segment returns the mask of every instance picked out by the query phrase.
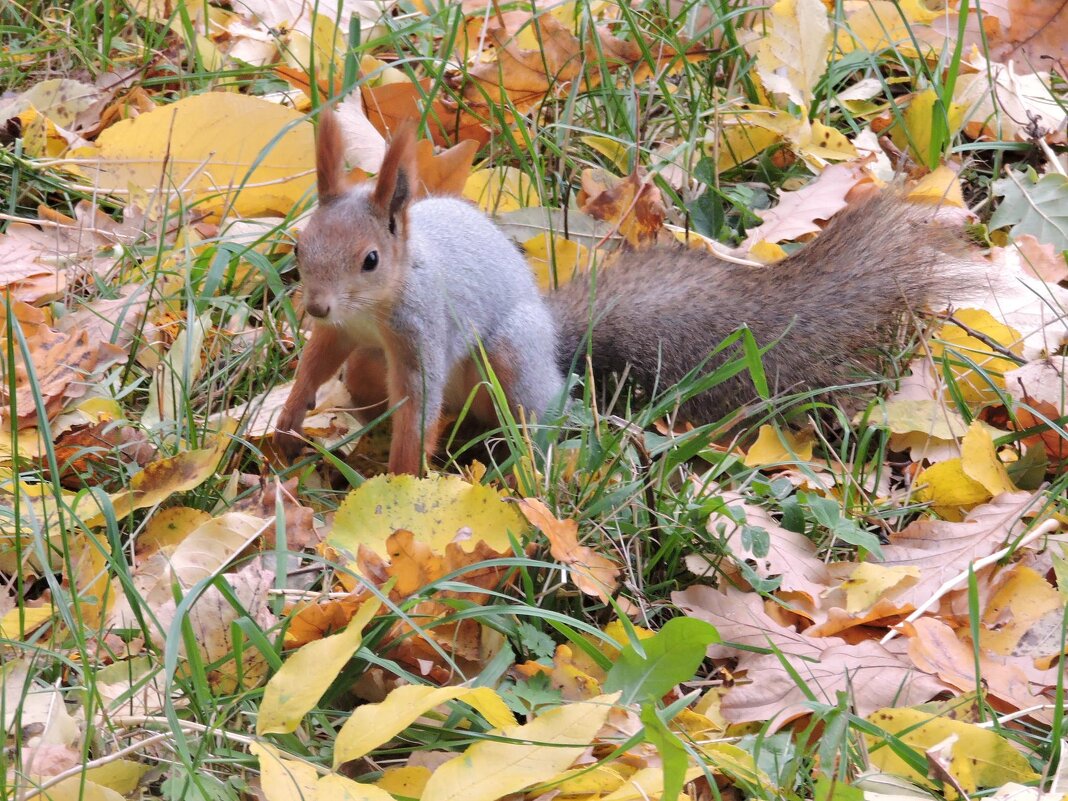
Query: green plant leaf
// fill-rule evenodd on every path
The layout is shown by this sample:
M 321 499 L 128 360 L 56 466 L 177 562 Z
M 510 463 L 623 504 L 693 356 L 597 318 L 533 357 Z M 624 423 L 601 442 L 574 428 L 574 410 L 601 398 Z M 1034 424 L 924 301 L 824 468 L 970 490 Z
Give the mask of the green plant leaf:
M 639 653 L 634 642 L 623 648 L 618 659 L 608 673 L 604 686 L 606 693 L 622 690 L 625 704 L 637 700 L 658 700 L 680 682 L 692 678 L 703 659 L 707 645 L 721 641 L 715 628 L 706 622 L 691 618 L 676 618 L 671 620 L 656 634 L 640 643 L 643 653 Z

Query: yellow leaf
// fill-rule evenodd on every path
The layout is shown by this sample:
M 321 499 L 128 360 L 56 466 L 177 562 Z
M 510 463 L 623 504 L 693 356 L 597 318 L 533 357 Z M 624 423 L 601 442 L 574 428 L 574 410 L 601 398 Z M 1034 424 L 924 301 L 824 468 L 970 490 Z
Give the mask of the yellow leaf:
M 380 703 L 362 705 L 356 709 L 345 723 L 337 736 L 334 749 L 334 767 L 363 756 L 394 737 L 431 710 L 450 700 L 460 700 L 478 710 L 495 729 L 516 725 L 516 719 L 496 692 L 488 687 L 469 688 L 465 687 L 435 687 L 419 685 L 409 685 L 396 688 Z
M 938 96 L 934 89 L 928 88 L 914 95 L 903 115 L 903 125 L 896 125 L 893 130 L 892 138 L 895 144 L 903 150 L 907 148 L 920 163 L 927 163 L 932 145 L 934 113 L 945 114 L 937 104 Z M 950 133 L 957 131 L 962 123 L 964 109 L 958 104 L 951 102 L 947 114 Z
M 123 120 L 102 131 L 94 147 L 74 150 L 71 155 L 94 162 L 73 167 L 100 190 L 127 190 L 131 186 L 152 192 L 161 185 L 166 192 L 180 189 L 185 202 L 198 201 L 200 209 L 221 217 L 228 211 L 241 216 L 288 215 L 314 184 L 314 148 L 312 127 L 297 111 L 250 95 L 221 92 L 207 92 L 190 96 L 129 120 Z
M 421 798 L 426 784 L 432 774 L 429 768 L 422 766 L 403 766 L 385 769 L 381 778 L 374 784 L 393 795 L 409 798 Z
M 376 598 L 369 598 L 362 605 L 345 630 L 337 634 L 309 643 L 290 656 L 265 687 L 257 722 L 257 734 L 276 733 L 288 733 L 295 730 L 303 716 L 312 708 L 361 645 L 363 628 L 380 609 L 381 601 Z
M 959 177 L 954 171 L 945 165 L 941 165 L 921 179 L 908 193 L 907 197 L 911 201 L 958 208 L 966 208 L 961 187 Z
M 317 789 L 318 773 L 312 765 L 304 761 L 287 758 L 275 747 L 263 742 L 250 744 L 249 751 L 259 759 L 261 777 L 260 786 L 267 801 L 315 801 L 318 796 Z
M 743 120 L 739 120 L 737 124 L 726 124 L 719 127 L 719 135 L 714 147 L 708 148 L 716 159 L 718 174 L 748 161 L 763 152 L 781 139 L 781 133 L 765 127 L 749 125 Z
M 537 235 L 522 243 L 523 250 L 541 289 L 546 292 L 555 286 L 560 286 L 572 279 L 574 275 L 587 269 L 589 262 L 589 250 L 583 245 L 555 234 L 545 233 Z
M 798 433 L 782 430 L 770 425 L 762 425 L 759 431 L 757 439 L 750 448 L 744 460 L 744 464 L 749 467 L 758 467 L 788 463 L 806 462 L 812 459 L 814 440 L 811 430 Z
M 1059 649 L 1063 603 L 1060 593 L 1041 575 L 1034 570 L 1022 565 L 1016 565 L 1007 580 L 1000 585 L 988 602 L 983 614 L 983 627 L 979 633 L 982 647 L 1000 655 L 1013 655 L 1026 634 L 1033 645 L 1045 641 L 1045 646 L 1039 646 L 1048 654 L 1055 654 Z
M 952 373 L 956 379 L 957 387 L 964 399 L 973 404 L 980 405 L 998 400 L 998 389 L 1004 389 L 1004 373 L 1017 367 L 1016 362 L 997 353 L 985 342 L 973 336 L 952 322 L 947 322 L 941 328 L 936 339 L 931 344 L 931 353 L 937 359 L 948 359 Z M 975 309 L 961 309 L 954 312 L 954 317 L 970 329 L 983 335 L 988 341 L 995 342 L 1018 356 L 1023 354 L 1022 337 L 1018 331 L 999 322 L 987 311 Z M 971 367 L 972 362 L 983 372 L 978 372 Z M 947 398 L 951 394 L 947 388 Z
M 854 569 L 847 580 L 841 584 L 846 596 L 846 611 L 853 615 L 870 608 L 875 602 L 884 597 L 892 597 L 891 591 L 899 592 L 917 583 L 920 577 L 920 570 L 914 566 L 901 566 L 889 567 L 869 562 L 863 562 Z
M 770 30 L 757 44 L 757 71 L 768 92 L 784 94 L 797 105 L 807 107 L 812 98 L 814 87 L 826 70 L 831 40 L 830 26 L 825 6 L 818 0 L 779 0 L 771 8 L 767 18 Z
M 385 790 L 375 785 L 360 783 L 340 775 L 330 774 L 320 778 L 317 783 L 318 797 L 324 801 L 394 801 L 393 796 Z
M 135 790 L 141 777 L 150 770 L 151 766 L 130 760 L 121 759 L 88 769 L 85 773 L 86 779 L 94 783 L 115 791 L 123 795 L 129 795 Z
M 523 208 L 540 206 L 537 190 L 533 180 L 525 173 L 514 167 L 509 166 L 476 170 L 471 173 L 464 186 L 463 196 L 474 202 L 485 211 L 492 214 L 498 214 Z
M 618 697 L 617 693 L 552 709 L 524 725 L 507 727 L 496 732 L 498 740 L 479 742 L 469 747 L 463 754 L 440 765 L 427 783 L 420 801 L 495 801 L 509 794 L 551 779 L 564 771 L 589 748 Z
M 515 506 L 507 503 L 490 487 L 469 483 L 455 476 L 438 476 L 422 479 L 406 476 L 378 476 L 367 481 L 349 494 L 336 513 L 334 527 L 328 539 L 330 546 L 356 553 L 362 543 L 379 554 L 386 554 L 385 542 L 398 528 L 410 531 L 435 552 L 442 553 L 450 542 L 458 542 L 466 553 L 472 551 L 480 540 L 499 552 L 511 551 L 511 536 L 520 536 L 529 530 L 529 525 Z
M 889 733 L 897 735 L 904 743 L 923 752 L 955 735 L 957 739 L 950 745 L 949 771 L 969 795 L 981 788 L 998 787 L 1009 781 L 1028 782 L 1038 778 L 1025 757 L 1007 740 L 995 732 L 945 716 L 935 717 L 924 711 L 908 708 L 889 708 L 876 711 L 868 719 Z M 878 738 L 866 734 L 872 765 L 883 771 L 905 777 L 926 787 L 936 787 L 927 777 L 915 771 Z
M 1004 465 L 997 456 L 991 434 L 981 422 L 975 420 L 962 440 L 962 452 L 961 459 L 963 471 L 968 477 L 982 485 L 993 496 L 1008 492 L 1015 492 L 1017 488 L 1013 484 Z
M 857 49 L 873 54 L 888 49 L 895 49 L 907 58 L 916 58 L 919 54 L 914 45 L 913 35 L 916 31 L 916 23 L 926 23 L 938 17 L 937 12 L 930 12 L 917 0 L 905 0 L 899 3 L 888 0 L 870 0 L 848 15 L 845 25 L 836 32 L 835 49 L 845 55 Z
M 579 138 L 582 142 L 611 160 L 613 164 L 622 175 L 630 172 L 628 161 L 629 147 L 621 142 L 607 137 L 586 135 Z
M 786 258 L 787 254 L 781 245 L 762 240 L 751 246 L 748 252 L 749 257 L 764 264 L 772 264 Z
M 228 418 L 222 430 L 216 435 L 209 447 L 182 452 L 174 456 L 153 461 L 131 479 L 129 489 L 111 496 L 115 517 L 120 519 L 135 510 L 150 507 L 162 502 L 175 493 L 187 491 L 198 486 L 213 475 L 230 442 L 230 435 L 237 424 Z M 106 518 L 102 512 L 94 516 L 82 518 L 92 527 L 103 525 Z
M 622 786 L 607 795 L 600 797 L 600 801 L 648 801 L 648 799 L 658 799 L 662 796 L 664 771 L 661 766 L 640 769 L 627 779 Z M 687 769 L 684 780 L 688 783 L 703 775 L 706 770 L 702 767 L 695 766 Z
M 213 518 L 208 512 L 190 507 L 175 506 L 157 511 L 151 518 L 142 532 L 137 538 L 137 549 L 139 554 L 150 553 L 165 547 L 175 547 L 192 532 Z
M 837 129 L 825 125 L 818 120 L 814 120 L 808 125 L 799 126 L 796 133 L 788 137 L 793 144 L 793 149 L 807 162 L 821 169 L 828 162 L 856 158 L 858 154 L 853 144 Z
M 125 801 L 124 796 L 112 789 L 86 780 L 80 774 L 68 778 L 49 788 L 43 793 L 23 796 L 21 801 Z
M 52 618 L 53 612 L 51 606 L 39 606 L 37 607 L 17 607 L 10 610 L 0 618 L 0 639 L 20 642 L 24 640 L 26 636 Z
M 980 503 L 990 499 L 991 493 L 980 483 L 972 479 L 964 472 L 960 458 L 955 458 L 932 465 L 921 472 L 915 479 L 916 493 L 918 499 L 925 502 L 931 502 L 936 512 L 948 520 L 963 521 L 964 513 Z

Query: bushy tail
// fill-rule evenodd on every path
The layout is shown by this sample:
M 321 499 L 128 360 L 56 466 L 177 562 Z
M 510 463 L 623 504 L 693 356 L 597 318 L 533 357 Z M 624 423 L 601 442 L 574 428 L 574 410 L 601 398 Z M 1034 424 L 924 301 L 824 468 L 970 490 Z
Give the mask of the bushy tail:
M 701 251 L 665 248 L 633 252 L 597 275 L 591 303 L 591 282 L 577 279 L 551 294 L 549 300 L 560 330 L 560 364 L 567 371 L 579 353 L 581 371 L 588 340 L 595 374 L 621 373 L 629 365 L 631 375 L 647 388 L 672 386 L 706 359 L 705 371 L 739 355 L 729 350 L 709 359 L 710 352 L 736 329 L 748 325 L 760 347 L 775 343 L 764 357 L 764 369 L 773 395 L 845 386 L 882 368 L 876 355 L 896 348 L 912 315 L 953 296 L 963 284 L 961 265 L 966 247 L 962 233 L 934 220 L 934 207 L 907 203 L 896 193 L 884 193 L 842 212 L 814 242 L 786 260 L 767 267 L 747 267 L 730 264 Z M 748 372 L 744 371 L 684 404 L 683 415 L 694 422 L 713 422 L 759 398 Z

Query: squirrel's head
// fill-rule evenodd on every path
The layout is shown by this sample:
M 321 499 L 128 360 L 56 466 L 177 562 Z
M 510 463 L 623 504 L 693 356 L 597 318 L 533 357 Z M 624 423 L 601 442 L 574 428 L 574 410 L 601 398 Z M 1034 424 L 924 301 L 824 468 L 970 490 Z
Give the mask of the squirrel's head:
M 316 161 L 319 204 L 300 236 L 297 251 L 298 265 L 304 289 L 305 307 L 311 316 L 329 324 L 345 327 L 347 322 L 384 312 L 396 296 L 409 268 L 407 245 L 408 208 L 415 188 L 414 127 L 406 124 L 393 138 L 373 186 L 350 186 L 343 162 L 344 149 L 338 124 L 332 112 L 324 107 L 316 139 Z

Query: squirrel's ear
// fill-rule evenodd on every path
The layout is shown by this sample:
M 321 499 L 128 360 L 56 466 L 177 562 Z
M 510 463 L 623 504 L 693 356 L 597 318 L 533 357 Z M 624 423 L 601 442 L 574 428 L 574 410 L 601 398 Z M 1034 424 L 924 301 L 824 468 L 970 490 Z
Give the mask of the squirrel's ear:
M 324 205 L 345 194 L 347 183 L 344 167 L 344 149 L 340 129 L 334 112 L 328 107 L 324 106 L 321 111 L 316 137 L 316 167 L 319 204 Z
M 416 182 L 414 151 L 415 147 L 415 124 L 408 120 L 397 132 L 392 139 L 385 155 L 382 166 L 378 174 L 374 191 L 372 195 L 372 202 L 388 220 L 391 234 L 395 232 L 397 216 L 403 216 L 412 197 Z

